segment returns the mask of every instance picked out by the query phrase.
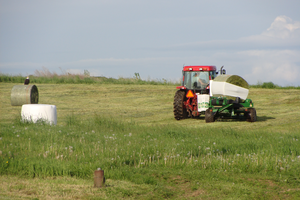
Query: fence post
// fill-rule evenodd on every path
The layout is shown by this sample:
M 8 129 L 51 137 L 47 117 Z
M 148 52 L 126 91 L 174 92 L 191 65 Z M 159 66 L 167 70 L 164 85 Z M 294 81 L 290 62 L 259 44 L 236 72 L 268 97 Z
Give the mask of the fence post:
M 100 169 L 102 168 L 98 168 L 98 169 L 94 171 L 94 187 L 99 187 L 97 188 L 102 187 L 103 187 L 105 182 L 104 172 L 105 171 Z

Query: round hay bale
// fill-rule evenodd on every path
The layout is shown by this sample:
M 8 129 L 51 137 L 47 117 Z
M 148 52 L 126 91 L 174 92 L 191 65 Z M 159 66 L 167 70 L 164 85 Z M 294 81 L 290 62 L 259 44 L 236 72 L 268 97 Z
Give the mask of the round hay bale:
M 11 105 L 14 106 L 21 106 L 24 104 L 38 104 L 39 96 L 37 87 L 34 85 L 14 85 L 11 91 Z
M 217 76 L 214 80 L 210 82 L 210 96 L 221 96 L 226 97 L 230 99 L 233 99 L 237 97 L 244 100 L 247 98 L 249 91 L 249 85 L 242 77 L 235 75 L 219 75 L 221 76 Z
M 214 80 L 214 81 L 221 82 L 226 82 L 230 84 L 236 85 L 237 86 L 242 87 L 246 89 L 249 89 L 249 84 L 241 77 L 237 75 L 221 75 L 217 76 Z
M 22 106 L 21 113 L 21 117 L 23 122 L 31 122 L 35 123 L 41 121 L 43 121 L 50 124 L 51 125 L 56 125 L 57 123 L 57 114 L 56 107 L 55 105 L 39 104 L 25 104 L 23 105 Z

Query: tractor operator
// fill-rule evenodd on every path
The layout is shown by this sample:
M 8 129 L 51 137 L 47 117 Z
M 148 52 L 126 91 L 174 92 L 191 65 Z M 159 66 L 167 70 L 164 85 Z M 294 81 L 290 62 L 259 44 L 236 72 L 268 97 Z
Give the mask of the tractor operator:
M 199 82 L 201 86 L 206 86 L 208 84 L 207 77 L 205 72 L 195 72 L 193 79 L 194 84 L 196 82 L 198 86 L 198 84 Z

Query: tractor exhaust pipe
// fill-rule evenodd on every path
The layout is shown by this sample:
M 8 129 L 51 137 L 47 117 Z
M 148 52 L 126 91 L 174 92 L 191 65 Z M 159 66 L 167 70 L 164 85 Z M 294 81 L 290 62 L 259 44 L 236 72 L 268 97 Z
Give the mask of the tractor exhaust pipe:
M 222 68 L 224 67 L 223 65 L 220 69 L 220 73 L 221 75 L 226 74 L 226 70 Z

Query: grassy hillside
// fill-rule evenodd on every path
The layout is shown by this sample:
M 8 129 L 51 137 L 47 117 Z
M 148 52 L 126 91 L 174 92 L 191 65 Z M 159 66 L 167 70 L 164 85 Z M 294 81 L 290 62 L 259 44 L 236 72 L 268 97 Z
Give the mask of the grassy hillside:
M 251 88 L 249 97 L 253 100 L 259 120 L 253 124 L 243 121 L 218 121 L 214 123 L 206 124 L 203 116 L 198 119 L 175 120 L 173 116 L 173 98 L 176 90 L 174 85 L 106 84 L 95 83 L 87 84 L 36 84 L 40 97 L 39 103 L 56 105 L 57 109 L 58 125 L 34 124 L 20 123 L 21 106 L 10 106 L 10 89 L 16 84 L 1 82 L 0 87 L 1 94 L 0 99 L 1 126 L 0 139 L 0 189 L 0 196 L 11 198 L 44 198 L 51 196 L 58 199 L 90 198 L 111 199 L 125 198 L 150 199 L 161 199 L 165 198 L 182 199 L 294 199 L 300 198 L 300 164 L 300 115 L 297 109 L 300 105 L 300 89 L 273 89 Z M 99 167 L 104 169 L 108 187 L 100 189 L 93 189 L 93 172 Z

